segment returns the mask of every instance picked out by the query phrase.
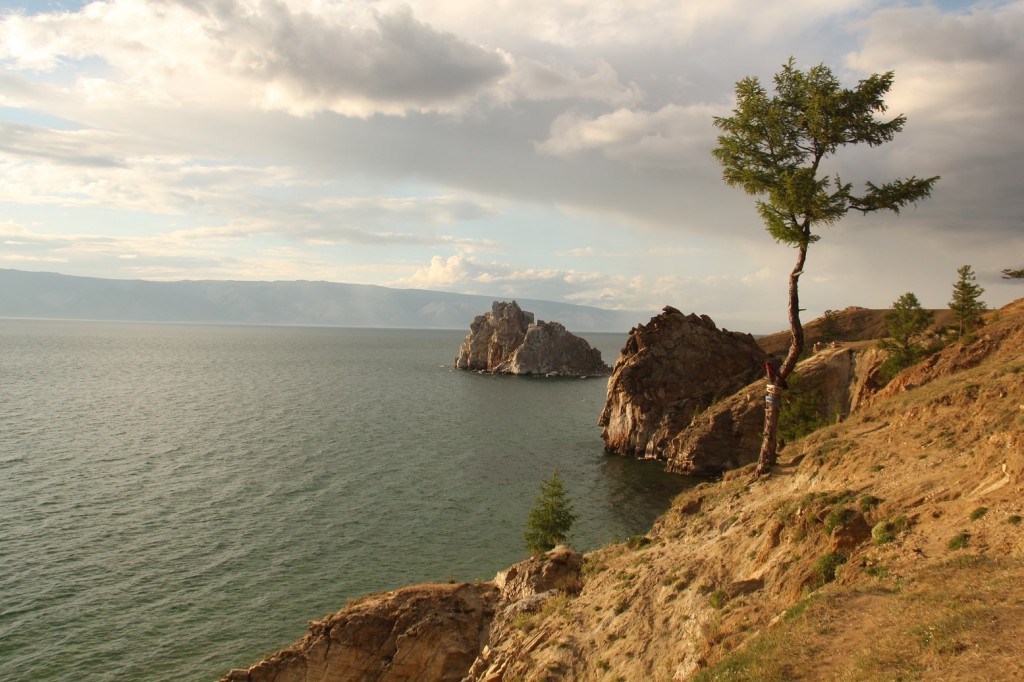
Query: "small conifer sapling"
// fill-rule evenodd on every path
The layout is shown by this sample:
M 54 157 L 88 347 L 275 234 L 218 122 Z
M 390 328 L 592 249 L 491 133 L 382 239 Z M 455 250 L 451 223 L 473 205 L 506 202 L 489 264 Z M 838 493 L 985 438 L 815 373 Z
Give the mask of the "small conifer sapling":
M 890 354 L 881 367 L 882 375 L 888 380 L 904 369 L 916 363 L 923 358 L 927 351 L 919 342 L 922 334 L 930 327 L 934 320 L 934 313 L 923 308 L 915 294 L 909 291 L 901 296 L 892 304 L 892 309 L 883 317 L 889 337 L 878 342 L 878 346 Z
M 958 341 L 968 341 L 973 337 L 973 333 L 982 323 L 981 315 L 986 311 L 986 304 L 980 300 L 980 296 L 985 290 L 977 284 L 975 274 L 970 265 L 964 265 L 957 269 L 958 279 L 954 284 L 952 298 L 949 305 L 958 326 Z
M 572 527 L 577 518 L 573 511 L 572 501 L 566 491 L 558 470 L 554 468 L 551 478 L 540 485 L 540 493 L 536 499 L 527 519 L 527 528 L 523 535 L 525 548 L 533 555 L 541 554 L 567 541 Z

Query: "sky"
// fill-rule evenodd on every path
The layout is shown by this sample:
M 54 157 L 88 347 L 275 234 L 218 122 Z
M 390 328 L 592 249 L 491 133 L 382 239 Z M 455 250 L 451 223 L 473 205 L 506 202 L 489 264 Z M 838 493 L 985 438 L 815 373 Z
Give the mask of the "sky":
M 110 0 L 102 2 L 0 0 L 0 267 L 125 279 L 320 280 L 561 301 L 614 309 L 656 311 L 666 305 L 711 316 L 720 326 L 762 334 L 786 328 L 787 278 L 797 252 L 771 239 L 756 213 L 754 198 L 725 185 L 710 151 L 717 143 L 713 117 L 732 113 L 736 80 L 755 75 L 765 84 L 790 56 L 801 69 L 825 63 L 848 88 L 874 73 L 896 72 L 886 116 L 907 115 L 905 130 L 886 146 L 842 148 L 827 167 L 858 186 L 908 176 L 941 176 L 930 199 L 895 214 L 848 215 L 812 244 L 800 286 L 805 320 L 852 305 L 883 309 L 910 290 L 929 308 L 946 307 L 959 265 L 971 264 L 992 308 L 1024 296 L 1024 282 L 1001 280 L 1000 270 L 1024 264 L 1024 2 L 947 2 L 822 0 L 615 0 Z

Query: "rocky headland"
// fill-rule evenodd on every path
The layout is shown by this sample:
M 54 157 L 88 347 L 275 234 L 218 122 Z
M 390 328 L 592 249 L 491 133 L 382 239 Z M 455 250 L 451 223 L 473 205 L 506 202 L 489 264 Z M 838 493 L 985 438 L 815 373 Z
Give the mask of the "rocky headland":
M 417 586 L 362 598 L 324 620 L 312 622 L 306 637 L 278 654 L 223 679 L 238 682 L 452 680 L 496 682 L 558 680 L 947 680 L 1024 679 L 1024 424 L 1024 298 L 992 313 L 973 344 L 954 344 L 900 374 L 879 391 L 870 386 L 873 344 L 825 349 L 798 367 L 808 385 L 814 376 L 839 415 L 808 435 L 787 442 L 769 475 L 754 479 L 752 465 L 739 467 L 679 495 L 646 535 L 580 555 L 565 547 L 519 564 L 488 582 Z M 713 421 L 732 419 L 764 397 L 756 380 L 690 419 L 708 433 L 729 432 Z M 727 437 L 717 446 L 706 436 L 706 449 L 733 447 Z
M 706 409 L 711 403 L 728 397 L 763 373 L 763 364 L 767 356 L 751 335 L 719 329 L 709 317 L 683 313 L 673 307 L 667 307 L 646 324 L 632 329 L 609 379 L 606 402 L 598 422 L 602 429 L 601 435 L 607 451 L 620 455 L 664 459 L 668 457 L 670 443 L 690 425 L 695 414 Z
M 583 339 L 567 331 L 564 326 L 556 322 L 535 321 L 533 313 L 522 310 L 516 302 L 494 301 L 490 312 L 475 317 L 459 350 L 454 366 L 458 369 L 499 374 L 557 376 L 606 376 L 611 370 L 602 360 L 600 352 Z

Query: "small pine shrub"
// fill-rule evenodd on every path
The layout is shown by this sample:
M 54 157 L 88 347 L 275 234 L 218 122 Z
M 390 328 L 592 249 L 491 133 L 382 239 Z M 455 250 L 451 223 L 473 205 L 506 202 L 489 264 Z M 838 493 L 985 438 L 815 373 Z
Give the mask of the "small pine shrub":
M 971 521 L 975 521 L 983 517 L 988 511 L 987 507 L 982 506 L 977 508 L 971 512 L 970 517 L 969 517 Z
M 1007 518 L 1007 523 L 1017 526 L 1021 524 L 1023 518 L 1019 515 L 1012 515 Z
M 541 554 L 567 541 L 572 526 L 577 518 L 572 509 L 572 500 L 567 494 L 563 483 L 559 475 L 559 470 L 554 469 L 550 480 L 541 482 L 539 496 L 535 499 L 535 503 L 529 514 L 527 521 L 527 530 L 523 533 L 525 549 L 534 555 Z
M 819 387 L 814 387 L 803 384 L 801 378 L 797 373 L 789 379 L 790 389 L 782 403 L 779 414 L 778 433 L 786 442 L 795 440 L 829 424 L 830 420 L 824 401 L 824 396 Z

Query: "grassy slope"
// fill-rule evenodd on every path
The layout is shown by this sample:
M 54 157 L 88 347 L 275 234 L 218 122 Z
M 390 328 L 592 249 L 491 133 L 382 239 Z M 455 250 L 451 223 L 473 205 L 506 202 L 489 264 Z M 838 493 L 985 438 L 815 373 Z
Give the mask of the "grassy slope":
M 588 555 L 584 591 L 538 615 L 495 627 L 491 643 L 508 661 L 504 679 L 639 680 L 805 680 L 1024 679 L 1024 511 L 1024 299 L 992 315 L 984 337 L 973 346 L 952 348 L 926 365 L 906 371 L 886 393 L 841 424 L 830 426 L 788 446 L 772 476 L 753 482 L 749 468 L 682 494 L 640 544 L 610 546 Z M 891 542 L 876 545 L 869 539 L 843 552 L 847 557 L 831 582 L 823 575 L 822 562 L 834 549 L 825 529 L 845 509 L 860 510 L 869 527 L 887 520 L 906 519 Z

